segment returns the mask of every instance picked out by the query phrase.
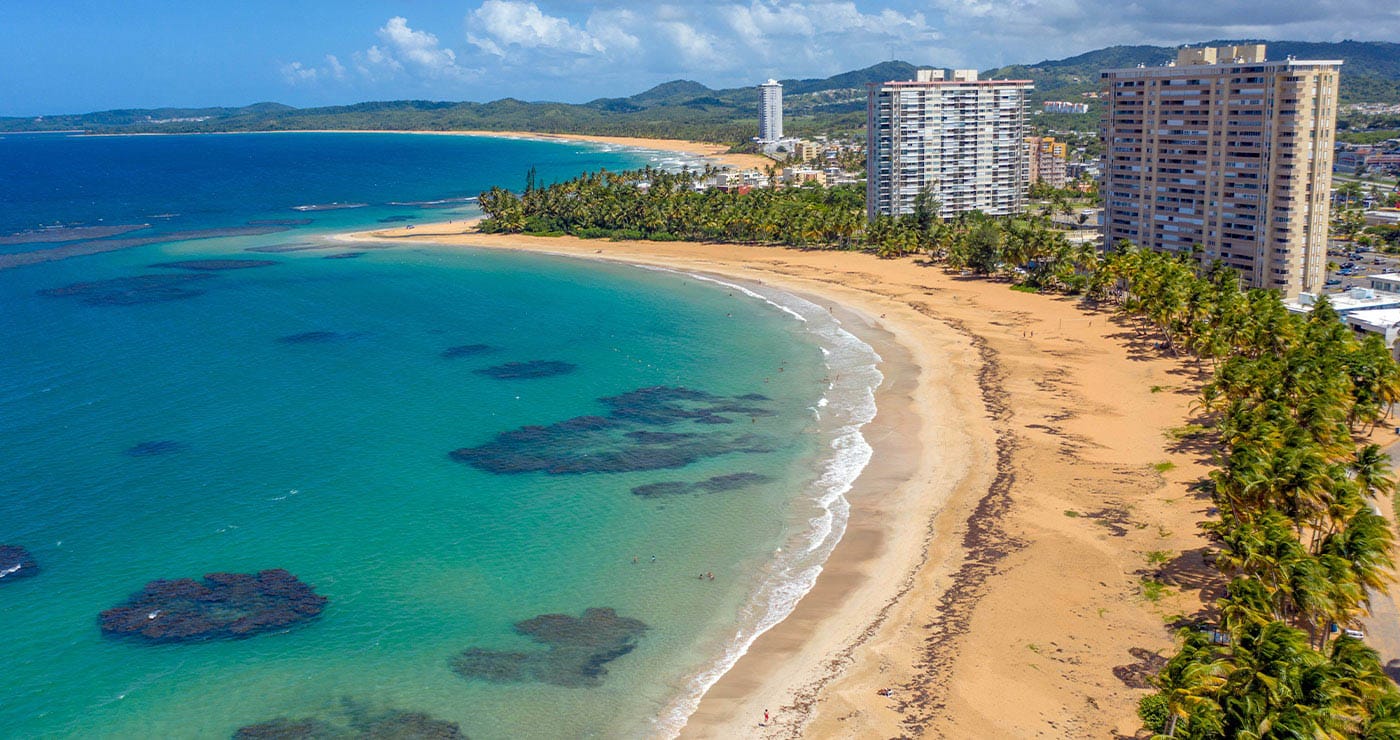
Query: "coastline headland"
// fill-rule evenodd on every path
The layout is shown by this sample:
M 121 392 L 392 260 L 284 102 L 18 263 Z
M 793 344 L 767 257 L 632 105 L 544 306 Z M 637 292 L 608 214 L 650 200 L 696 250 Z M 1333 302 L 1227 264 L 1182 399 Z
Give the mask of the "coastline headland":
M 877 416 L 863 431 L 875 452 L 850 492 L 848 528 L 813 587 L 786 619 L 759 637 L 732 668 L 709 688 L 681 732 L 682 737 L 915 736 L 954 737 L 1131 735 L 1137 728 L 1134 706 L 1158 653 L 1173 647 L 1165 616 L 1197 611 L 1202 597 L 1185 577 L 1156 601 L 1140 596 L 1144 556 L 1158 550 L 1177 554 L 1182 569 L 1197 568 L 1201 544 L 1195 522 L 1205 517 L 1207 502 L 1184 493 L 1185 483 L 1203 474 L 1202 460 L 1187 450 L 1168 451 L 1168 430 L 1184 423 L 1199 378 L 1153 348 L 1111 312 L 1089 310 L 1076 300 L 1009 291 L 1006 284 L 951 275 L 911 259 L 879 260 L 867 254 L 734 245 L 608 241 L 481 234 L 460 222 L 354 234 L 340 238 L 447 248 L 511 249 L 653 266 L 775 286 L 823 305 L 884 358 Z M 1184 492 L 1175 498 L 1157 495 L 1164 485 Z

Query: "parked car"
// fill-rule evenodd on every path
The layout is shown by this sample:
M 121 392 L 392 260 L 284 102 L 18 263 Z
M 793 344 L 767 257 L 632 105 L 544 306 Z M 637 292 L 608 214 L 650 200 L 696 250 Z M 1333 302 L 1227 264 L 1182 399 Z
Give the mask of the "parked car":
M 1339 279 L 1334 278 L 1325 281 L 1325 286 L 1333 286 L 1340 285 L 1342 281 Z

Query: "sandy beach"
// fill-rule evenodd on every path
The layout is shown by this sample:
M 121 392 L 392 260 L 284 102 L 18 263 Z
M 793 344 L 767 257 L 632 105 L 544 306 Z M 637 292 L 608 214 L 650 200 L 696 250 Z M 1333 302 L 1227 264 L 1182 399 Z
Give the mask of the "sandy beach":
M 343 237 L 541 252 L 713 273 L 782 287 L 827 305 L 885 357 L 878 415 L 865 432 L 876 453 L 853 490 L 851 524 L 816 585 L 788 619 L 762 636 L 705 697 L 684 731 L 686 737 L 909 736 L 950 737 L 1074 737 L 1134 735 L 1136 700 L 1145 693 L 1143 678 L 1173 645 L 1168 621 L 1198 612 L 1207 585 L 1197 522 L 1205 519 L 1208 501 L 1187 488 L 1204 474 L 1202 453 L 1169 433 L 1189 420 L 1188 406 L 1203 375 L 1157 349 L 1154 342 L 1108 310 L 1092 311 L 1074 299 L 1012 292 L 1006 283 L 961 277 L 910 259 L 882 260 L 863 254 L 715 244 L 622 242 L 480 234 L 459 222 Z M 1142 585 L 1146 577 L 1166 586 L 1155 598 Z
M 742 169 L 763 169 L 774 164 L 774 160 L 755 154 L 738 154 L 728 153 L 729 147 L 721 144 L 683 140 L 666 140 L 631 137 L 621 137 L 578 134 L 553 134 L 525 132 L 472 131 L 455 131 L 451 132 L 412 132 L 417 133 L 447 133 L 458 135 L 517 138 L 550 141 L 577 141 L 682 153 L 707 158 L 719 164 Z

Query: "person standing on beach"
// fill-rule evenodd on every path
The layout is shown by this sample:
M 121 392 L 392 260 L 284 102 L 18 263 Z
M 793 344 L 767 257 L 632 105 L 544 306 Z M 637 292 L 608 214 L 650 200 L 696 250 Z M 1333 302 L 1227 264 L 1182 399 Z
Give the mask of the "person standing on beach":
M 769 711 L 766 708 L 764 711 L 763 726 L 767 726 L 770 721 Z

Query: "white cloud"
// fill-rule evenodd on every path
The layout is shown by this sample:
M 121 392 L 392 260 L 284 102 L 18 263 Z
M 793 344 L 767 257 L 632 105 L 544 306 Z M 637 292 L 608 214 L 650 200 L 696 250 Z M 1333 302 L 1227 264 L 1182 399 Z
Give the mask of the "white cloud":
M 901 0 L 590 0 L 469 0 L 457 35 L 438 29 L 413 28 L 405 17 L 393 16 L 352 54 L 326 55 L 322 64 L 285 63 L 277 68 L 288 84 L 306 86 L 335 84 L 396 93 L 407 84 L 446 95 L 463 94 L 479 100 L 504 95 L 576 101 L 589 97 L 626 95 L 667 79 L 691 78 L 717 88 L 751 84 L 766 78 L 821 77 L 896 58 L 919 64 L 984 68 L 1064 57 L 1112 44 L 1174 44 L 1218 38 L 1288 38 L 1297 39 L 1388 38 L 1400 33 L 1400 6 L 1393 0 L 1317 0 L 1308 4 L 1280 3 L 1246 9 L 1233 2 L 1191 7 L 1172 0 Z
M 334 54 L 327 54 L 325 57 L 327 64 L 327 69 L 332 77 L 338 80 L 343 80 L 346 76 L 346 68 Z
M 285 81 L 291 85 L 296 85 L 316 82 L 319 76 L 318 68 L 305 66 L 300 62 L 292 62 L 281 65 L 279 70 Z
M 585 17 L 551 14 L 533 0 L 485 0 L 466 17 L 467 39 L 477 53 L 494 57 L 494 64 L 529 68 L 542 76 L 573 77 L 583 70 L 605 77 L 634 76 L 645 73 L 702 77 L 717 84 L 730 79 L 829 73 L 876 62 L 894 50 L 908 54 L 927 53 L 941 35 L 920 12 L 901 12 L 888 8 L 866 13 L 852 0 L 754 0 L 716 3 L 618 2 L 592 7 Z
M 391 67 L 397 70 L 408 68 L 427 77 L 461 78 L 470 76 L 469 71 L 457 65 L 455 52 L 451 49 L 440 46 L 438 37 L 430 32 L 412 30 L 405 17 L 398 16 L 391 18 L 377 33 L 386 48 L 375 46 L 370 49 L 379 59 L 392 61 Z
M 487 0 L 469 15 L 467 21 L 469 42 L 486 52 L 498 56 L 505 56 L 507 48 L 512 46 L 524 49 L 547 49 L 588 55 L 606 52 L 607 46 L 601 38 L 584 29 L 576 27 L 568 19 L 544 14 L 535 3 L 516 0 Z M 483 35 L 474 34 L 471 29 L 478 29 Z M 617 34 L 611 34 L 614 39 L 620 38 Z

